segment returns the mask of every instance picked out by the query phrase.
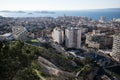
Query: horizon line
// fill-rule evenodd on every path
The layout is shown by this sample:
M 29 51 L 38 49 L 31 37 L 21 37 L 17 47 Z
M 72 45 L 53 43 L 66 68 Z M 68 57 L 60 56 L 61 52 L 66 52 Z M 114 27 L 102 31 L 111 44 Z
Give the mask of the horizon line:
M 104 8 L 92 9 L 80 9 L 68 10 L 3 10 L 5 9 L 1 10 L 0 11 L 74 11 L 87 10 L 96 10 L 109 9 L 120 9 L 120 8 L 116 7 L 117 8 Z

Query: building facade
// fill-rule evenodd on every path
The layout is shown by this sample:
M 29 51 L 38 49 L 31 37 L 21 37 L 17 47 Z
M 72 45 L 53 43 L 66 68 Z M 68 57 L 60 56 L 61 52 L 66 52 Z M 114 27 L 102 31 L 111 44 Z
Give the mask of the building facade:
M 53 41 L 59 43 L 57 44 L 62 44 L 64 41 L 64 30 L 57 27 L 53 29 L 52 35 Z
M 115 60 L 120 62 L 120 33 L 116 33 L 114 36 L 113 41 L 113 46 L 112 53 L 113 51 L 112 56 Z
M 92 33 L 90 33 L 86 34 L 86 42 L 85 42 L 88 47 L 100 49 L 111 49 L 112 47 L 113 37 L 110 35 L 108 35 L 100 33 L 99 34 L 94 32 Z
M 81 47 L 81 29 L 79 28 L 74 27 L 76 28 L 72 27 L 71 27 L 66 29 L 65 30 L 65 46 L 68 48 L 75 48 L 80 49 Z
M 28 40 L 27 36 L 28 32 L 26 28 L 22 26 L 13 26 L 12 28 L 12 32 L 14 36 L 15 39 L 17 40 L 21 39 L 19 40 L 26 40 L 24 41 Z

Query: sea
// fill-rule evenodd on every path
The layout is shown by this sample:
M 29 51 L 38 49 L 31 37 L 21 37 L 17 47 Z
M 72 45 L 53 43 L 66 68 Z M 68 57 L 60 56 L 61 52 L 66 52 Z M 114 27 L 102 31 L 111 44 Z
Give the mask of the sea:
M 112 20 L 114 18 L 120 18 L 120 9 L 116 9 L 118 10 L 85 10 L 71 11 L 60 11 L 46 12 L 43 13 L 39 12 L 32 11 L 18 12 L 10 12 L 0 11 L 0 16 L 7 17 L 16 17 L 14 18 L 19 17 L 52 17 L 56 18 L 62 16 L 66 16 L 64 15 L 69 16 L 77 16 L 86 17 L 97 20 L 100 19 L 101 16 L 105 16 L 106 18 L 106 20 Z

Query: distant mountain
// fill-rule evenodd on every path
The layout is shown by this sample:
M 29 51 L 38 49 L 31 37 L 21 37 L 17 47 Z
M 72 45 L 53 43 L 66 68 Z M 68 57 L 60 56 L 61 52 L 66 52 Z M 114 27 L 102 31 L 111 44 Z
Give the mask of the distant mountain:
M 34 13 L 42 13 L 45 14 L 43 13 L 48 14 L 54 14 L 56 12 L 50 11 L 34 11 Z
M 107 8 L 109 9 L 105 9 L 108 10 L 120 10 L 120 8 Z
M 9 11 L 9 10 L 2 10 L 2 11 L 0 11 L 0 12 L 5 12 L 5 13 L 27 13 L 27 12 L 30 12 L 31 13 L 55 14 L 55 11 L 39 11 L 39 10 L 38 11 L 21 11 L 21 10 L 20 11 Z M 106 8 L 106 9 L 88 9 L 88 10 L 80 10 L 80 11 L 107 11 L 108 12 L 108 11 L 117 11 L 117 12 L 120 12 L 120 8 Z M 78 11 L 79 11 L 79 10 Z
M 24 11 L 11 11 L 7 10 L 4 10 L 0 11 L 0 12 L 11 13 L 27 13 Z
M 110 8 L 106 9 L 99 9 L 101 10 L 112 11 L 120 11 L 120 8 Z
M 30 12 L 31 13 L 27 13 L 30 15 L 34 14 Z
M 9 11 L 9 10 L 2 10 L 2 11 L 0 11 L 0 12 L 4 12 L 4 13 L 28 13 L 29 14 L 30 13 L 54 14 L 55 12 L 52 11 Z M 28 12 L 30 12 L 28 13 Z
M 120 12 L 120 8 L 108 8 L 104 9 L 94 9 L 84 10 L 87 11 L 97 11 L 100 12 L 98 11 L 102 12 L 100 11 L 109 12 L 113 11 L 116 12 Z
M 54 14 L 56 12 L 48 11 L 41 11 L 41 13 L 47 13 Z
M 27 13 L 24 11 L 17 11 L 15 12 L 22 13 Z
M 1 15 L 4 16 L 6 13 L 7 15 L 11 15 L 11 13 L 19 14 L 20 15 L 20 14 L 23 14 L 25 15 L 28 14 L 30 16 L 30 15 L 33 15 L 33 14 L 38 15 L 38 14 L 41 15 L 41 14 L 46 15 L 48 14 L 53 16 L 52 14 L 57 14 L 57 11 L 39 11 L 39 10 L 38 11 L 22 11 L 22 10 L 19 10 L 19 11 L 9 11 L 9 10 L 2 10 L 2 11 L 0 11 L 0 13 L 3 13 Z M 88 10 L 76 10 L 81 12 L 96 12 L 99 13 L 99 12 L 102 13 L 102 12 L 107 12 L 107 13 L 116 12 L 116 13 L 120 13 L 120 8 L 107 8 L 107 9 L 88 9 Z M 65 11 L 62 12 L 62 11 L 59 11 L 63 13 L 64 12 L 65 13 Z M 66 13 L 70 11 L 66 11 Z M 72 11 L 71 12 L 72 12 Z M 10 13 L 10 14 L 9 13 Z M 4 15 L 3 14 L 4 14 Z M 69 15 L 69 14 L 68 15 Z
M 3 10 L 1 11 L 0 12 L 12 12 L 8 10 Z

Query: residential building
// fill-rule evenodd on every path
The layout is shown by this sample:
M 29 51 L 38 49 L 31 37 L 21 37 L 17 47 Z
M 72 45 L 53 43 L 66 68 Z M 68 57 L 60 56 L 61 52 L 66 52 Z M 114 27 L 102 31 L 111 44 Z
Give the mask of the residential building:
M 57 27 L 53 29 L 52 35 L 53 41 L 59 43 L 57 44 L 62 44 L 64 41 L 64 30 L 60 28 Z
M 22 40 L 26 40 L 24 41 L 28 40 L 27 36 L 28 32 L 26 28 L 22 26 L 13 26 L 12 29 L 13 34 L 15 39 L 17 40 L 21 39 Z
M 101 16 L 99 22 L 100 22 L 104 23 L 106 19 L 106 17 L 105 16 Z
M 93 30 L 92 33 L 93 35 L 98 34 L 100 34 L 100 30 Z
M 65 30 L 65 46 L 68 48 L 75 48 L 80 49 L 81 47 L 81 29 L 76 27 L 71 27 L 66 29 Z
M 107 35 L 103 33 L 96 33 L 96 31 L 94 31 L 91 33 L 86 34 L 86 42 L 85 42 L 88 46 L 89 47 L 100 49 L 108 49 L 112 48 L 112 44 L 113 38 L 111 35 Z
M 113 47 L 112 52 L 113 52 L 111 56 L 115 59 L 115 60 L 120 62 L 120 33 L 116 33 L 114 36 L 113 41 Z

